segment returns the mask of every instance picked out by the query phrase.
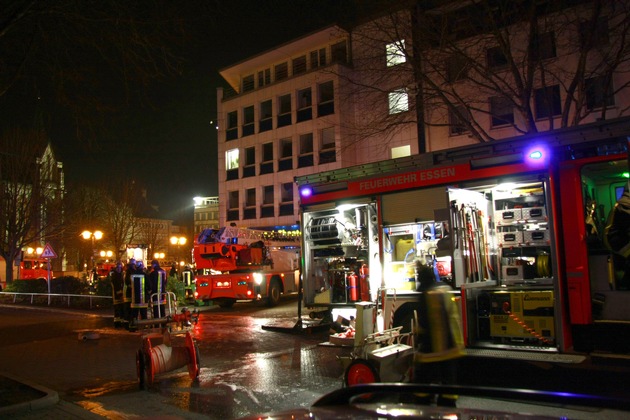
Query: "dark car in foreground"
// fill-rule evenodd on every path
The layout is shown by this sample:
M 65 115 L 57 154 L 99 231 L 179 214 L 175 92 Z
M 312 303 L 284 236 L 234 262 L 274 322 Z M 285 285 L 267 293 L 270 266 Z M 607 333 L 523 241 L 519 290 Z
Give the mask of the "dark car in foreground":
M 325 395 L 308 407 L 276 413 L 246 417 L 241 420 L 266 419 L 272 420 L 305 419 L 409 419 L 608 419 L 630 419 L 630 400 L 571 393 L 550 392 L 521 389 L 408 384 L 404 383 L 375 383 L 342 388 Z M 457 396 L 454 405 L 452 399 L 440 396 Z

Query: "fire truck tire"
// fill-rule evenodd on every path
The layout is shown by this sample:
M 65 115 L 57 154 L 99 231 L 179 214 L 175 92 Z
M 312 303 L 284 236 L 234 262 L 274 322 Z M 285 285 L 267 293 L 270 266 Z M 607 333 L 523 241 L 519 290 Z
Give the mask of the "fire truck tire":
M 271 307 L 277 306 L 280 301 L 281 292 L 281 288 L 278 279 L 273 279 L 269 286 L 267 302 L 268 306 Z
M 217 299 L 217 304 L 222 308 L 230 308 L 235 304 L 235 300 L 233 299 L 219 299 L 218 301 Z
M 380 382 L 380 378 L 376 369 L 368 360 L 362 359 L 354 359 L 347 368 L 344 374 L 344 382 L 347 387 L 359 384 L 375 383 Z

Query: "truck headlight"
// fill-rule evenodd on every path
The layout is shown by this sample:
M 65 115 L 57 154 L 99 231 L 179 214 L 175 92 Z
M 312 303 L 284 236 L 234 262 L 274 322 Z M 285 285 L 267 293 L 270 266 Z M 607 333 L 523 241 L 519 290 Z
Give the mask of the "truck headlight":
M 254 281 L 256 285 L 260 285 L 262 283 L 263 279 L 263 277 L 261 273 L 254 273 L 253 276 Z

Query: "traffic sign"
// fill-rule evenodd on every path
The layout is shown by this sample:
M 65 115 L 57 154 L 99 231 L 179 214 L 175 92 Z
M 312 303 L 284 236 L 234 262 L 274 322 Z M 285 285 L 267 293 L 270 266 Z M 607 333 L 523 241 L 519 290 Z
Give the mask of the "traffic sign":
M 42 258 L 56 258 L 58 257 L 54 250 L 53 249 L 50 244 L 47 243 L 45 246 L 43 251 L 41 255 Z

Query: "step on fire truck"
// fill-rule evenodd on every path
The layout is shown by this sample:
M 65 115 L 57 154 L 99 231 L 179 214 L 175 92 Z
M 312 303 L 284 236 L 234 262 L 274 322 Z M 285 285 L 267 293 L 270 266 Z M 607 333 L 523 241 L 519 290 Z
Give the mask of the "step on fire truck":
M 575 362 L 584 354 L 626 354 L 630 352 L 630 260 L 605 244 L 609 216 L 628 187 L 628 139 L 630 135 L 630 117 L 587 125 L 411 156 L 297 177 L 301 214 L 304 306 L 318 313 L 328 313 L 328 320 L 357 316 L 357 324 L 364 319 L 362 332 L 357 326 L 354 345 L 372 333 L 400 326 L 408 331 L 419 301 L 417 284 L 425 275 L 450 285 L 461 310 L 464 339 L 468 352 L 511 358 L 520 357 Z
M 230 307 L 238 300 L 265 300 L 271 307 L 278 303 L 282 294 L 297 293 L 299 289 L 299 237 L 278 232 L 231 227 L 218 229 L 204 229 L 195 240 L 193 254 L 196 273 L 195 278 L 195 299 L 206 302 L 213 301 L 222 307 Z

